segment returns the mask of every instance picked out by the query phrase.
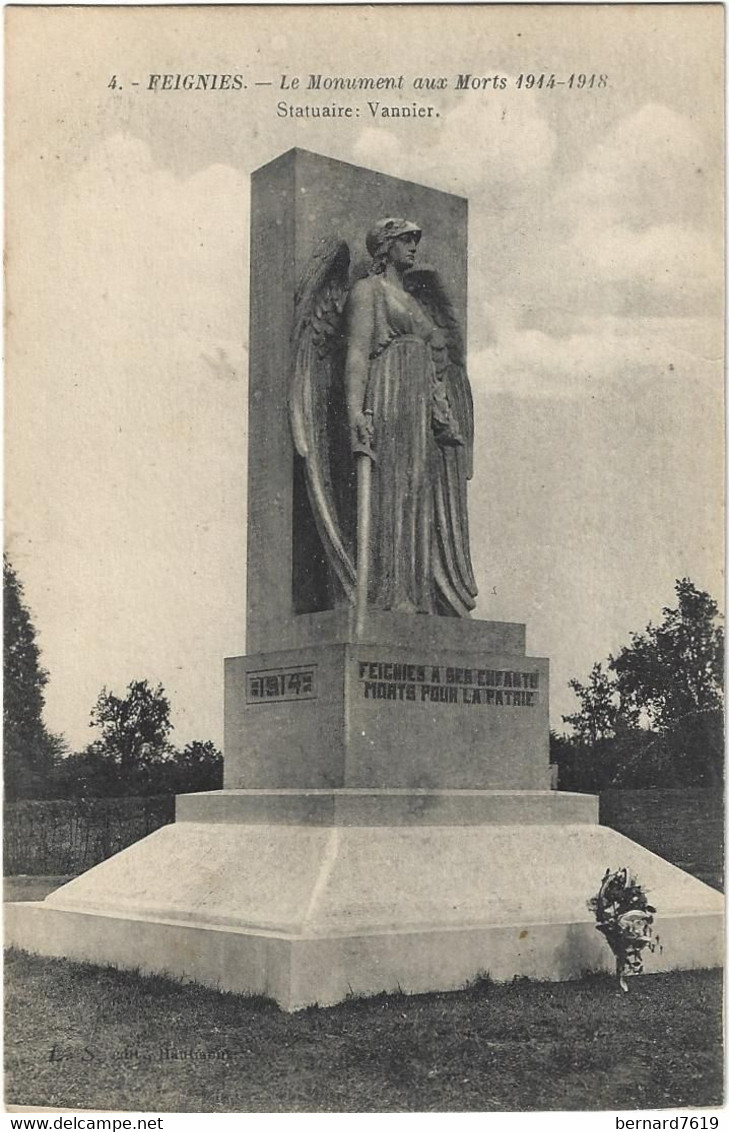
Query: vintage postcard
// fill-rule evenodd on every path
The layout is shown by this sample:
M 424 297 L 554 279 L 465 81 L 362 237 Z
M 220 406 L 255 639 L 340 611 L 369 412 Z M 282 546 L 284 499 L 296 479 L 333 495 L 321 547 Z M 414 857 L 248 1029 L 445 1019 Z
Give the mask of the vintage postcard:
M 6 7 L 5 113 L 6 255 L 5 766 L 6 1104 L 144 1113 L 149 1128 L 162 1113 L 705 1111 L 722 1105 L 723 747 L 724 8 L 719 4 L 617 4 Z

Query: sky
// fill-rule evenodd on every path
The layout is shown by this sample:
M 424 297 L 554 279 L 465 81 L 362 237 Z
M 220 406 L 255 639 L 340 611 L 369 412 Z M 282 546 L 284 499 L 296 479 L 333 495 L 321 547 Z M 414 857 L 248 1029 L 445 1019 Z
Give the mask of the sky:
M 90 741 L 89 713 L 103 685 L 120 694 L 132 678 L 163 683 L 171 701 L 175 742 L 222 737 L 222 657 L 245 652 L 246 446 L 250 172 L 295 145 L 469 198 L 468 362 L 476 415 L 475 466 L 469 499 L 480 618 L 526 622 L 528 653 L 551 658 L 551 726 L 575 706 L 567 681 L 618 649 L 670 604 L 681 576 L 723 598 L 723 12 L 719 5 L 422 8 L 17 8 L 6 11 L 7 324 L 5 544 L 23 584 L 48 672 L 46 720 L 77 749 Z M 449 89 L 390 97 L 434 105 L 440 115 L 423 121 L 371 119 L 361 95 L 299 95 L 299 101 L 361 104 L 356 120 L 301 121 L 276 117 L 281 75 L 317 74 L 447 77 Z M 147 91 L 149 73 L 242 73 L 246 91 Z M 518 89 L 518 74 L 607 74 L 605 87 Z M 506 76 L 506 89 L 455 91 L 455 75 Z

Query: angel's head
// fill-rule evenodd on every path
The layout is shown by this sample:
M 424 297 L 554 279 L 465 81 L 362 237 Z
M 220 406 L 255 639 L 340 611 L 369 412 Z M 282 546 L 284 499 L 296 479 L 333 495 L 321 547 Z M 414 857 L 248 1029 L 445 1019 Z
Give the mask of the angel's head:
M 416 250 L 422 234 L 421 228 L 413 222 L 400 218 L 386 218 L 377 222 L 368 233 L 366 239 L 366 246 L 373 260 L 372 273 L 383 273 L 389 261 L 400 271 L 404 271 L 413 265 Z

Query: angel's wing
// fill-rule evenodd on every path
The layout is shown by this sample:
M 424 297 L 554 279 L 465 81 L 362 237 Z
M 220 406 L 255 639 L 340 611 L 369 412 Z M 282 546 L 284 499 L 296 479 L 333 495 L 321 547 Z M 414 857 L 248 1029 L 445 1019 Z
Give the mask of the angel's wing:
M 463 336 L 450 300 L 436 271 L 428 268 L 418 268 L 408 273 L 405 278 L 405 287 L 414 296 L 443 333 L 443 345 L 432 349 L 437 376 L 443 380 L 452 414 L 464 441 L 464 447 L 445 447 L 440 449 L 440 473 L 435 488 L 435 513 L 439 552 L 435 565 L 435 580 L 448 605 L 464 617 L 474 608 L 477 590 L 471 562 L 467 505 L 467 482 L 473 474 L 473 443 L 474 429 L 472 396 L 466 368 Z
M 422 267 L 409 271 L 405 277 L 405 286 L 424 308 L 432 320 L 443 332 L 445 339 L 445 348 L 434 350 L 435 370 L 445 383 L 451 408 L 459 426 L 466 448 L 466 475 L 469 480 L 473 473 L 473 435 L 474 431 L 472 395 L 466 369 L 463 337 L 455 312 L 438 274 L 434 269 Z
M 305 462 L 308 495 L 319 535 L 327 558 L 348 597 L 352 598 L 355 588 L 355 568 L 344 539 L 338 505 L 342 490 L 341 476 L 337 477 L 346 426 L 340 370 L 344 346 L 342 316 L 348 292 L 350 255 L 346 242 L 326 237 L 315 250 L 299 283 L 295 298 L 295 314 L 292 344 L 294 364 L 290 401 L 290 418 L 296 450 Z

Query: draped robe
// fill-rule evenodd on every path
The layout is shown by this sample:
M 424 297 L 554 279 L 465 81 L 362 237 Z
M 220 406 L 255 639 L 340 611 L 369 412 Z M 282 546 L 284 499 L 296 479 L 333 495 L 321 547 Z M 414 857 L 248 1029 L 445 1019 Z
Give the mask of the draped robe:
M 445 514 L 454 491 L 453 477 L 457 474 L 452 449 L 450 463 L 436 435 L 459 433 L 458 422 L 453 418 L 444 381 L 437 376 L 432 354 L 441 332 L 413 296 L 380 275 L 372 275 L 353 286 L 346 313 L 349 349 L 356 349 L 370 359 L 363 405 L 373 413 L 375 460 L 372 465 L 370 560 L 368 606 L 401 612 L 468 616 L 474 598 L 450 585 L 454 561 L 468 554 L 468 529 L 454 531 L 454 523 L 466 525 L 465 514 Z M 471 580 L 470 560 L 465 562 Z

